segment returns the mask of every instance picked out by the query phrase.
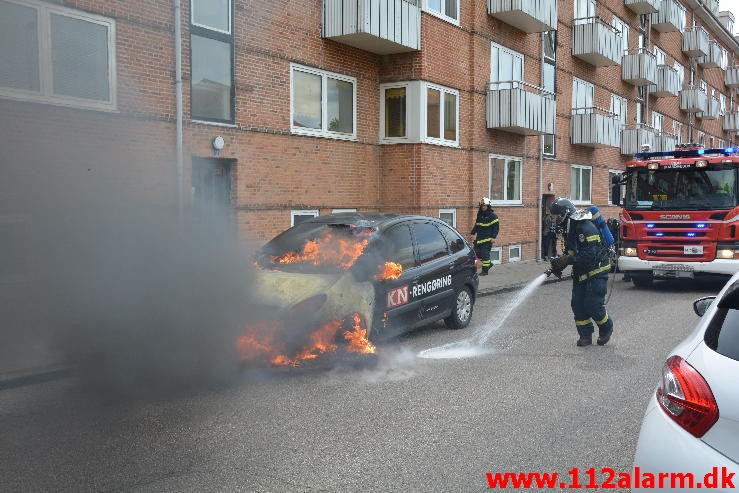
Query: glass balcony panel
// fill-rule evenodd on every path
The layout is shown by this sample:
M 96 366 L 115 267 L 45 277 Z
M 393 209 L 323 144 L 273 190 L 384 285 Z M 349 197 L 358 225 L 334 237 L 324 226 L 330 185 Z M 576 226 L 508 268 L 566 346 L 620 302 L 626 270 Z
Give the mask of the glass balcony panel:
M 488 13 L 492 16 L 527 33 L 533 33 L 549 31 L 557 29 L 557 2 L 552 0 L 488 0 Z
M 490 83 L 486 103 L 486 114 L 487 128 L 501 130 L 524 135 L 532 135 L 555 134 L 556 101 L 553 93 L 521 81 L 501 81 Z

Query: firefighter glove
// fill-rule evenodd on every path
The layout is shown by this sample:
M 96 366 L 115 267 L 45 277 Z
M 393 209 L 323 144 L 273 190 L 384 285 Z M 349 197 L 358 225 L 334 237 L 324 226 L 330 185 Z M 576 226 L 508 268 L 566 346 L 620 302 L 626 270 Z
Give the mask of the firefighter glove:
M 573 264 L 574 260 L 573 256 L 569 255 L 563 255 L 565 256 L 556 257 L 550 260 L 553 273 L 559 277 L 560 277 L 563 270 L 569 265 Z

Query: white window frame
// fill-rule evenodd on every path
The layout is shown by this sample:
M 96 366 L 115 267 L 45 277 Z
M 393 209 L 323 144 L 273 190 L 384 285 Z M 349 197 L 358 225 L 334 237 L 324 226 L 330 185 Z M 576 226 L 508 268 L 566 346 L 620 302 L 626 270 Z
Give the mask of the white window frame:
M 500 76 L 500 63 L 494 63 L 501 59 L 501 53 L 511 57 L 512 66 L 511 71 L 512 75 L 510 80 L 524 81 L 524 74 L 525 70 L 523 54 L 502 45 L 495 43 L 491 43 L 490 66 L 491 64 L 490 76 L 490 80 L 492 83 L 501 81 Z M 513 61 L 517 59 L 521 68 L 520 75 L 515 73 L 514 72 L 515 64 Z M 498 66 L 498 78 L 493 76 L 494 66 Z M 501 85 L 497 88 L 502 89 L 508 88 Z M 503 79 L 504 82 L 507 79 Z
M 457 220 L 456 222 L 457 216 L 457 212 L 456 208 L 453 208 L 449 209 L 439 209 L 439 216 L 437 216 L 441 219 L 442 218 L 442 214 L 451 214 L 452 216 L 452 221 L 451 226 L 455 228 L 456 228 Z
M 420 120 L 421 126 L 421 142 L 424 143 L 452 147 L 459 147 L 459 138 L 460 130 L 459 126 L 460 118 L 460 102 L 459 91 L 454 89 L 426 82 L 421 87 L 421 99 L 422 99 Z M 440 138 L 428 137 L 427 120 L 428 99 L 427 98 L 429 89 L 440 91 L 440 110 L 439 112 Z M 454 94 L 456 106 L 455 140 L 448 140 L 443 138 L 444 132 L 443 126 L 445 109 L 444 98 L 446 94 Z
M 450 23 L 459 26 L 460 24 L 459 17 L 460 19 L 460 2 L 463 0 L 456 0 L 456 18 L 447 16 L 445 12 L 441 12 L 431 8 L 428 0 L 422 0 L 423 4 L 423 11 Z M 446 0 L 441 0 L 442 4 Z
M 723 116 L 726 114 L 726 104 L 727 100 L 726 95 L 722 94 L 724 93 L 719 93 L 719 107 L 720 115 Z
M 611 104 L 610 111 L 619 117 L 619 121 L 622 129 L 627 126 L 628 118 L 627 120 L 628 114 L 627 110 L 628 108 L 627 103 L 627 99 L 623 97 L 616 94 L 611 94 Z
M 502 264 L 502 247 L 497 246 L 493 246 L 491 249 L 490 256 L 491 264 L 495 265 L 499 265 Z
M 655 45 L 653 50 L 656 60 L 657 65 L 666 65 L 667 57 L 666 52 L 656 46 Z
M 555 134 L 544 134 L 542 140 L 542 154 L 544 158 L 552 159 L 556 157 L 556 141 Z M 552 144 L 552 152 L 550 153 L 545 152 L 546 142 L 545 142 L 547 138 L 551 138 Z
M 682 136 L 683 138 L 683 122 L 677 121 L 678 120 L 673 120 L 672 124 L 673 130 L 673 134 L 676 135 L 677 139 L 677 143 L 683 143 Z
M 683 87 L 685 84 L 685 67 L 677 61 L 675 59 L 673 66 L 674 69 L 678 71 L 679 90 L 682 91 Z
M 629 25 L 621 19 L 614 15 L 612 19 L 612 25 L 616 30 L 620 31 L 620 35 L 622 36 L 622 54 L 626 54 L 629 49 L 628 39 L 629 35 Z
M 228 0 L 228 24 L 229 28 L 225 31 L 220 29 L 215 28 L 215 27 L 197 23 L 194 19 L 195 10 L 191 5 L 197 0 L 191 0 L 190 11 L 191 9 L 191 18 L 190 20 L 192 25 L 213 31 L 219 32 L 225 34 L 231 35 L 232 18 L 233 0 Z
M 572 109 L 580 108 L 579 112 L 585 112 L 585 108 L 592 108 L 594 99 L 594 84 L 575 77 L 573 77 L 572 94 Z M 583 105 L 579 104 L 578 100 L 584 98 Z
M 657 112 L 653 111 L 651 112 L 652 128 L 653 128 L 660 133 L 664 132 L 664 115 Z
M 39 57 L 39 91 L 12 88 L 0 86 L 0 97 L 10 99 L 35 102 L 54 105 L 112 112 L 117 111 L 117 92 L 116 31 L 116 24 L 114 19 L 109 18 L 75 9 L 32 0 L 4 0 L 8 2 L 35 9 L 37 14 L 38 43 Z M 105 26 L 108 33 L 107 43 L 108 55 L 108 88 L 110 100 L 106 101 L 95 100 L 63 95 L 54 95 L 53 90 L 53 71 L 51 55 L 51 14 L 55 14 Z
M 508 245 L 508 259 L 510 263 L 517 262 L 521 261 L 522 257 L 522 247 L 520 244 Z M 517 255 L 513 255 L 515 251 L 518 251 Z
M 571 170 L 576 169 L 581 170 L 586 169 L 590 171 L 589 175 L 590 179 L 589 189 L 590 191 L 590 196 L 585 200 L 581 197 L 574 197 L 574 190 L 571 189 L 570 192 L 572 203 L 578 205 L 588 205 L 592 203 L 592 193 L 593 191 L 592 186 L 593 174 L 593 170 L 592 166 L 589 166 L 573 164 L 571 166 Z M 579 179 L 582 183 L 582 171 L 579 171 Z M 572 188 L 572 183 L 570 183 L 570 187 Z M 582 189 L 582 185 L 580 188 Z
M 574 15 L 573 19 L 581 19 L 593 17 L 596 15 L 596 0 L 574 0 Z M 578 20 L 573 23 L 577 24 L 581 24 L 587 21 Z
M 380 116 L 379 135 L 381 143 L 404 143 L 413 141 L 410 135 L 411 131 L 409 127 L 413 116 L 411 112 L 415 105 L 411 103 L 411 98 L 417 93 L 411 89 L 411 84 L 407 82 L 399 83 L 384 84 L 380 86 Z M 388 89 L 395 89 L 399 88 L 405 88 L 406 96 L 405 120 L 404 124 L 405 128 L 405 136 L 395 137 L 397 136 L 389 137 L 385 136 L 386 126 L 386 93 Z M 420 125 L 420 119 L 417 123 Z
M 721 51 L 720 62 L 720 66 L 724 71 L 727 70 L 728 66 L 728 52 L 725 48 L 721 47 L 720 46 Z
M 608 185 L 608 205 L 613 205 L 612 196 L 612 187 L 613 183 L 612 180 L 613 176 L 621 176 L 624 172 L 623 170 L 609 169 L 608 172 L 608 180 L 609 178 Z M 625 187 L 625 185 L 621 185 L 621 194 L 623 197 L 623 190 Z
M 306 216 L 319 217 L 319 210 L 291 210 L 291 227 L 295 226 L 295 216 Z
M 508 170 L 509 161 L 513 160 L 519 162 L 520 178 L 518 185 L 518 195 L 522 198 L 518 200 L 498 199 L 493 199 L 491 200 L 494 205 L 510 206 L 521 205 L 523 204 L 523 192 L 524 171 L 523 164 L 523 158 L 518 156 L 510 156 L 506 155 L 490 154 L 488 162 L 488 197 L 492 197 L 492 175 L 493 159 L 499 159 L 505 161 L 503 173 L 503 191 L 507 190 Z
M 357 140 L 357 78 L 293 63 L 290 63 L 290 130 L 292 134 L 303 135 L 327 138 L 343 140 Z M 297 71 L 321 76 L 321 111 L 322 129 L 316 129 L 294 126 L 294 73 Z M 352 83 L 353 93 L 353 118 L 352 133 L 335 132 L 328 130 L 328 103 L 326 98 L 327 92 L 327 79 L 330 78 Z
M 673 2 L 679 11 L 679 21 L 678 30 L 681 32 L 685 31 L 687 24 L 687 15 L 685 7 L 677 0 L 673 0 Z
M 696 143 L 705 146 L 706 139 L 706 135 L 704 131 L 697 130 L 696 133 Z
M 357 209 L 349 208 L 340 208 L 338 209 L 332 209 L 332 214 L 338 213 L 357 212 Z

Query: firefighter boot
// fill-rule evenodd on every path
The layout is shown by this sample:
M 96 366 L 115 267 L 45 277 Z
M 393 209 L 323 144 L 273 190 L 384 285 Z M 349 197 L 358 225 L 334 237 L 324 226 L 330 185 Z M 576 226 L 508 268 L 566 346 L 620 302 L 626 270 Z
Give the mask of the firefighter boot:
M 582 347 L 592 345 L 592 333 L 587 333 L 579 332 L 579 338 L 576 343 L 577 347 Z
M 613 331 L 613 327 L 611 326 L 610 328 L 606 329 L 601 329 L 599 333 L 599 337 L 597 339 L 597 343 L 600 347 L 601 346 L 605 345 L 609 341 Z

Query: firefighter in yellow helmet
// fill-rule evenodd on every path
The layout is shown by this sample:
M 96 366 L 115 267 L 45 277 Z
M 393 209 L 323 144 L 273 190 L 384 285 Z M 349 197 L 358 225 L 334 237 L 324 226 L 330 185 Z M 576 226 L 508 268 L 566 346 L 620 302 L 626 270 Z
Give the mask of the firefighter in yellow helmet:
M 471 232 L 472 235 L 476 235 L 476 239 L 474 245 L 476 255 L 481 260 L 482 266 L 482 270 L 481 275 L 487 275 L 491 265 L 490 254 L 493 240 L 497 237 L 499 230 L 499 217 L 493 212 L 491 202 L 489 198 L 485 197 L 479 203 L 479 207 L 474 226 Z

